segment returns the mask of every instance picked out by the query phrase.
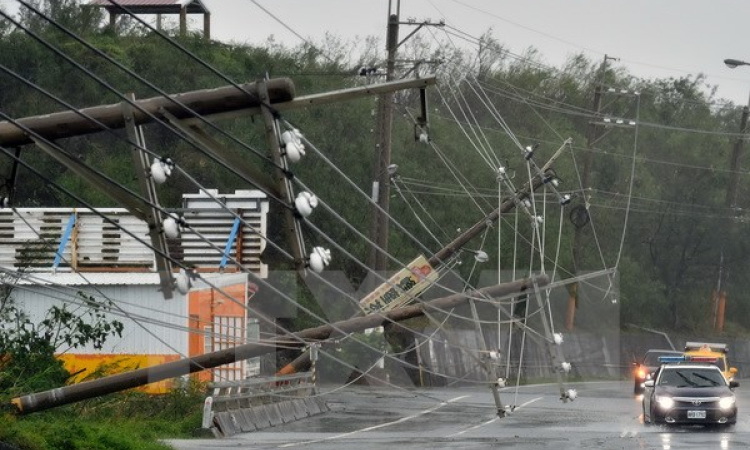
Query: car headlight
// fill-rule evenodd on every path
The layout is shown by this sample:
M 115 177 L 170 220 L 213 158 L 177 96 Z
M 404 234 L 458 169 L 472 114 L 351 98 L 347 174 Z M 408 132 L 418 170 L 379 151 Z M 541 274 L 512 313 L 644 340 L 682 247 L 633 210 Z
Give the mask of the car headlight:
M 719 400 L 719 407 L 722 409 L 729 409 L 734 405 L 736 400 L 734 396 L 730 396 L 732 397 L 724 397 Z
M 656 401 L 662 409 L 669 409 L 673 407 L 674 405 L 674 400 L 670 397 L 661 396 L 657 396 Z

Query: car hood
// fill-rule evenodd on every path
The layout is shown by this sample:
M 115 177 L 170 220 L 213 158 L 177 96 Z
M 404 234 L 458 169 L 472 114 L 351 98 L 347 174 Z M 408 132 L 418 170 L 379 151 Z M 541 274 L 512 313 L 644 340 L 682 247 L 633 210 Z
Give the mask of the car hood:
M 726 397 L 734 394 L 727 386 L 699 388 L 687 387 L 661 386 L 655 390 L 656 395 L 663 395 L 671 397 Z

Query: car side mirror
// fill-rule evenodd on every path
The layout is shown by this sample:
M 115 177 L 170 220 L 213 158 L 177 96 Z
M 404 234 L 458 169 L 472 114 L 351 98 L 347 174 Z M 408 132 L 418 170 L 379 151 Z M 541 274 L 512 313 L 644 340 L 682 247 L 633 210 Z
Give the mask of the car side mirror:
M 736 367 L 731 367 L 729 370 L 729 371 L 731 374 L 735 374 L 739 371 L 738 370 Z
M 654 386 L 654 381 L 652 380 L 648 380 L 643 383 L 645 388 L 653 388 Z
M 733 380 L 729 382 L 729 386 L 731 390 L 732 389 L 739 387 L 740 385 L 738 381 Z

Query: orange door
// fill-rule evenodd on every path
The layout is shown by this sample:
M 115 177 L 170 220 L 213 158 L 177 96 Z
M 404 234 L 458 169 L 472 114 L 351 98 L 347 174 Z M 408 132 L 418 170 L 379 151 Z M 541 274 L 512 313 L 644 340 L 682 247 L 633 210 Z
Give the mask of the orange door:
M 245 310 L 246 298 L 246 283 L 240 283 L 216 289 L 191 290 L 188 297 L 188 307 L 190 332 L 189 339 L 189 356 L 195 356 L 224 349 L 245 342 L 246 314 Z M 240 362 L 232 365 L 223 366 L 212 371 L 206 370 L 196 373 L 199 381 L 224 381 L 244 378 L 244 364 Z

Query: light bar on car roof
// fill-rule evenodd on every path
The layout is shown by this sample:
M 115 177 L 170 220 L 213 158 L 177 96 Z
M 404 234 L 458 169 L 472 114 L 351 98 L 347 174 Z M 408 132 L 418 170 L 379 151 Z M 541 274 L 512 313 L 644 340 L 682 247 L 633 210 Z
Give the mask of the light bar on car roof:
M 690 358 L 689 356 L 689 361 L 697 363 L 716 363 L 718 359 L 717 357 L 699 356 L 691 356 Z
M 658 358 L 659 362 L 663 364 L 668 363 L 673 363 L 684 362 L 688 359 L 683 355 L 679 355 L 681 356 L 661 356 Z

